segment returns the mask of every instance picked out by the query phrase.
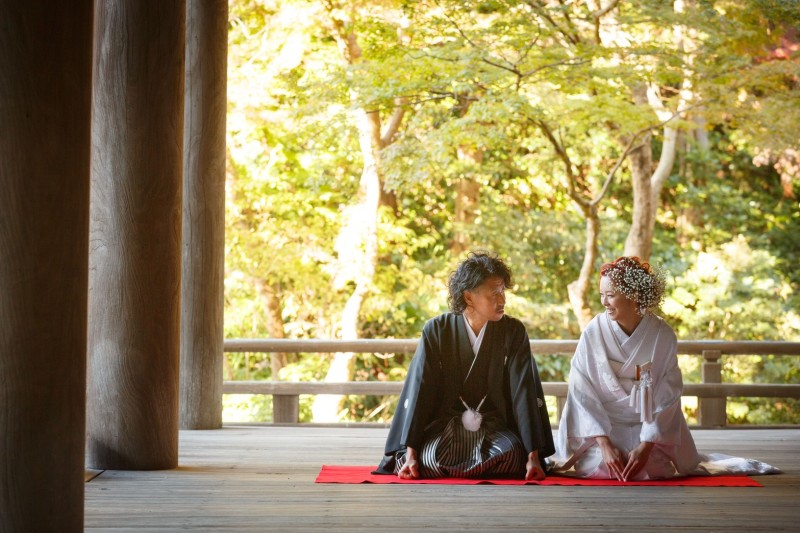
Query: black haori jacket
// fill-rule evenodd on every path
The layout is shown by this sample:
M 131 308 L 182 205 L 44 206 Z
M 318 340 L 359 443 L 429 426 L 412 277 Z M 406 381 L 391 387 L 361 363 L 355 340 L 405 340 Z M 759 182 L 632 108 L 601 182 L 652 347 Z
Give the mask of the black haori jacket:
M 465 377 L 461 358 L 472 360 L 473 354 L 462 314 L 445 313 L 428 321 L 423 328 L 422 336 L 410 366 L 386 442 L 384 458 L 374 473 L 394 474 L 396 453 L 410 446 L 420 451 L 426 435 L 432 427 L 443 425 L 452 415 L 453 406 L 457 404 Z M 538 370 L 531 354 L 528 336 L 523 324 L 515 318 L 504 316 L 500 321 L 488 323 L 480 348 L 479 357 L 489 357 L 487 382 L 488 398 L 500 425 L 517 433 L 527 453 L 536 450 L 543 465 L 544 459 L 554 453 L 553 437 Z

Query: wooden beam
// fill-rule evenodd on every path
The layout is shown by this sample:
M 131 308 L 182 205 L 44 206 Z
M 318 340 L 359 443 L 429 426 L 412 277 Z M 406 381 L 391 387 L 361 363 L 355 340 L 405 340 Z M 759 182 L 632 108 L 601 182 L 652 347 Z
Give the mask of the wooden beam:
M 224 342 L 224 352 L 260 352 L 291 353 L 298 352 L 321 353 L 329 352 L 382 353 L 414 353 L 418 340 L 414 339 L 360 339 L 347 341 L 327 339 L 229 339 Z
M 224 394 L 259 394 L 282 395 L 317 394 L 371 395 L 391 395 L 400 394 L 404 382 L 365 381 L 335 382 L 293 382 L 271 381 L 225 381 L 222 389 Z M 800 384 L 739 384 L 727 383 L 713 384 L 693 383 L 684 385 L 683 396 L 693 396 L 703 398 L 726 397 L 757 397 L 800 398 Z M 548 396 L 567 396 L 568 384 L 564 382 L 543 382 L 544 393 Z
M 224 341 L 224 352 L 280 352 L 291 353 L 302 352 L 317 353 L 321 352 L 392 353 L 411 353 L 415 351 L 418 339 L 368 339 L 348 340 L 326 339 L 228 339 Z M 708 350 L 718 350 L 724 355 L 750 355 L 759 354 L 782 355 L 800 355 L 800 342 L 778 341 L 733 341 L 687 340 L 678 342 L 678 354 L 699 355 Z M 572 355 L 577 347 L 578 340 L 530 340 L 532 354 L 563 354 Z
M 297 423 L 299 419 L 299 396 L 323 394 L 388 396 L 401 394 L 403 382 L 358 381 L 342 382 L 292 382 L 270 381 L 224 381 L 222 389 L 223 394 L 258 394 L 271 395 L 273 399 L 273 423 Z M 684 384 L 683 396 L 691 396 L 716 399 L 721 398 L 724 406 L 727 397 L 755 397 L 800 398 L 800 385 L 790 384 L 722 384 Z M 556 412 L 558 421 L 563 410 L 568 391 L 568 384 L 564 382 L 544 382 L 542 385 L 545 396 L 556 396 Z M 699 420 L 700 425 L 706 427 L 708 419 Z

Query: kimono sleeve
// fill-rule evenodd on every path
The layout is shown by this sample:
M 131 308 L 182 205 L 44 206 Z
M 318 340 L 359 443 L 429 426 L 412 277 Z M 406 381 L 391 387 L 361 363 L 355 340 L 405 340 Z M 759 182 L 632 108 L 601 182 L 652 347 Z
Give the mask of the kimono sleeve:
M 520 322 L 518 325 L 510 336 L 510 343 L 507 356 L 508 378 L 511 406 L 515 423 L 526 452 L 537 451 L 541 461 L 555 452 L 552 431 L 541 382 L 536 364 L 531 354 L 530 343 L 526 330 Z
M 384 457 L 375 473 L 393 474 L 395 454 L 409 446 L 419 449 L 423 442 L 425 429 L 435 415 L 435 396 L 437 384 L 440 380 L 439 333 L 433 321 L 429 321 L 423 329 L 423 333 L 410 366 L 389 431 L 384 450 Z
M 564 419 L 561 424 L 568 438 L 585 438 L 610 434 L 612 425 L 605 407 L 596 386 L 601 386 L 600 382 L 591 378 L 589 372 L 590 360 L 594 351 L 590 337 L 591 323 L 581 336 L 575 353 L 571 361 L 571 366 L 568 381 L 568 394 L 565 409 L 562 415 Z

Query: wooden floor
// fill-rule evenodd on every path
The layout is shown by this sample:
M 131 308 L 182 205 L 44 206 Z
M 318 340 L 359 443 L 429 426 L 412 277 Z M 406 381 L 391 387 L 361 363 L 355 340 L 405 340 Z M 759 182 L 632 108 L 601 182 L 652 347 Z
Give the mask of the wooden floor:
M 162 531 L 183 530 L 208 531 L 554 531 L 743 531 L 800 531 L 800 429 L 738 429 L 693 431 L 699 450 L 759 458 L 781 468 L 784 474 L 756 478 L 765 486 L 758 488 L 499 486 L 385 485 L 341 485 L 313 483 L 322 464 L 374 465 L 381 457 L 386 428 L 352 428 L 263 426 L 259 427 L 229 427 L 216 431 L 182 431 L 180 435 L 180 466 L 177 470 L 141 472 L 103 471 L 85 485 L 85 525 L 87 531 Z

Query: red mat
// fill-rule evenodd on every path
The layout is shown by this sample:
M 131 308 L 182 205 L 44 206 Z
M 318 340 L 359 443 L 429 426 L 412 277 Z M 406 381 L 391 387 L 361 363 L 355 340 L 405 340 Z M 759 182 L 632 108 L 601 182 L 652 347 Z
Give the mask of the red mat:
M 737 476 L 692 476 L 656 481 L 638 481 L 622 482 L 614 480 L 603 480 L 581 479 L 564 476 L 548 476 L 544 481 L 527 481 L 515 479 L 468 479 L 454 478 L 411 480 L 403 480 L 394 475 L 380 475 L 370 474 L 374 467 L 368 466 L 343 466 L 323 465 L 321 471 L 314 482 L 318 483 L 358 484 L 363 483 L 386 484 L 433 484 L 456 485 L 476 485 L 480 484 L 497 485 L 550 485 L 573 486 L 684 486 L 707 487 L 762 487 L 760 483 L 745 475 Z

